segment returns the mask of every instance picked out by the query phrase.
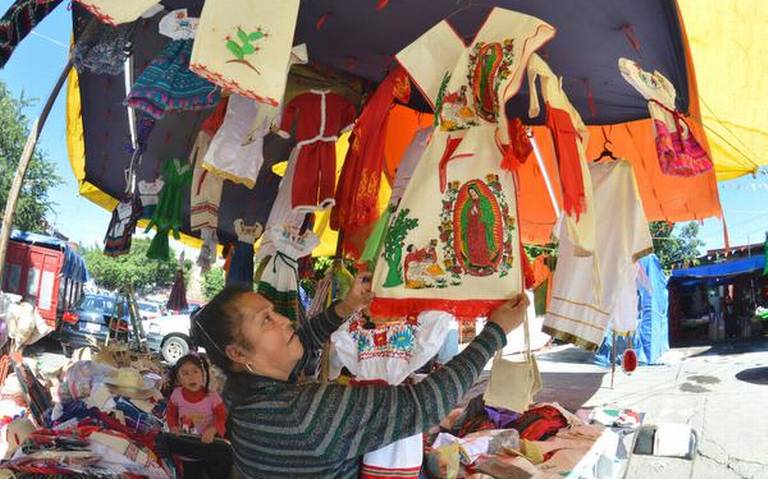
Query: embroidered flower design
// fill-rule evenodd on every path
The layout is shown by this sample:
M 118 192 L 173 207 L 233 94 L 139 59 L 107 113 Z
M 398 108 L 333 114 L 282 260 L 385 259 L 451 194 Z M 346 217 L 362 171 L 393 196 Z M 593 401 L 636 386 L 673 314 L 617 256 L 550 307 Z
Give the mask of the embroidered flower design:
M 408 350 L 412 348 L 414 341 L 414 337 L 412 332 L 410 328 L 405 328 L 401 330 L 394 332 L 390 337 L 390 343 L 391 347 L 401 350 Z
M 229 36 L 225 37 L 225 43 L 226 47 L 233 55 L 234 59 L 229 60 L 225 63 L 236 63 L 243 64 L 257 73 L 260 74 L 259 70 L 250 62 L 245 57 L 255 54 L 261 48 L 253 44 L 269 36 L 259 27 L 255 32 L 247 33 L 239 26 L 236 33 L 236 40 Z

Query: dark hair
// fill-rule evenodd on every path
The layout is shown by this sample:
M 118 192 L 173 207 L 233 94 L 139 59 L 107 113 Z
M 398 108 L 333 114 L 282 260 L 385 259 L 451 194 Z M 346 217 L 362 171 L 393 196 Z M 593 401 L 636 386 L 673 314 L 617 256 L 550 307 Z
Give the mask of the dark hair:
M 232 304 L 242 294 L 253 292 L 251 288 L 237 285 L 226 287 L 221 291 L 201 310 L 197 314 L 193 320 L 193 327 L 195 335 L 200 341 L 212 363 L 226 371 L 232 371 L 234 365 L 225 352 L 225 348 L 232 344 L 237 344 L 241 340 L 239 332 L 241 318 Z
M 171 389 L 175 389 L 179 385 L 178 376 L 179 370 L 186 364 L 192 364 L 200 368 L 204 375 L 204 388 L 207 393 L 209 389 L 210 373 L 208 363 L 204 357 L 195 353 L 190 353 L 179 359 L 172 368 L 170 374 L 170 381 L 172 385 Z

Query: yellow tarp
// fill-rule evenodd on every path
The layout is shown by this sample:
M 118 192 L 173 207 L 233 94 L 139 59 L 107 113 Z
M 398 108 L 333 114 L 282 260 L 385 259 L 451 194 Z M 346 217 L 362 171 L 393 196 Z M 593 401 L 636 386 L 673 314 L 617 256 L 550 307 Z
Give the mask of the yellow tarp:
M 728 180 L 756 172 L 757 167 L 768 165 L 768 109 L 764 104 L 768 96 L 768 65 L 765 48 L 768 43 L 768 0 L 678 0 L 688 39 L 697 79 L 701 115 L 711 150 L 718 180 Z

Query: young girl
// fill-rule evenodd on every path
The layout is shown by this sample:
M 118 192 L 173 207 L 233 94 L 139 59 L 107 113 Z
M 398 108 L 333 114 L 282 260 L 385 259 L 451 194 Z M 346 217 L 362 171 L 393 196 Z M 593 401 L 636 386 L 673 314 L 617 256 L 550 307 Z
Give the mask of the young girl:
M 227 412 L 220 396 L 215 391 L 209 391 L 209 369 L 207 361 L 199 355 L 190 354 L 180 358 L 172 370 L 173 391 L 168 401 L 167 412 L 167 421 L 171 434 L 189 434 L 200 436 L 202 444 L 198 441 L 170 435 L 167 440 L 171 452 L 182 457 L 183 477 L 188 478 L 198 477 L 204 468 L 212 479 L 218 477 L 228 477 L 231 466 L 231 454 L 228 444 L 218 441 L 214 444 L 214 438 L 218 436 L 224 438 L 226 431 Z

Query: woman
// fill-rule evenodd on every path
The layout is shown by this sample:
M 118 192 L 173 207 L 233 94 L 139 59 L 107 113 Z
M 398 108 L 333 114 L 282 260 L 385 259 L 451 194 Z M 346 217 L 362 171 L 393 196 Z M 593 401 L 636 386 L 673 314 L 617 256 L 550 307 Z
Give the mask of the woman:
M 357 478 L 361 456 L 399 439 L 424 431 L 438 423 L 470 389 L 493 354 L 506 344 L 506 334 L 521 324 L 524 311 L 518 298 L 500 307 L 492 314 L 486 327 L 464 351 L 442 368 L 415 385 L 348 387 L 337 384 L 296 383 L 297 373 L 311 356 L 309 351 L 319 348 L 348 317 L 371 302 L 370 274 L 358 275 L 347 297 L 295 331 L 288 319 L 278 314 L 264 297 L 247 289 L 228 288 L 217 295 L 202 311 L 196 320 L 203 343 L 212 361 L 226 371 L 228 376 L 223 395 L 230 416 L 228 427 L 240 478 Z

